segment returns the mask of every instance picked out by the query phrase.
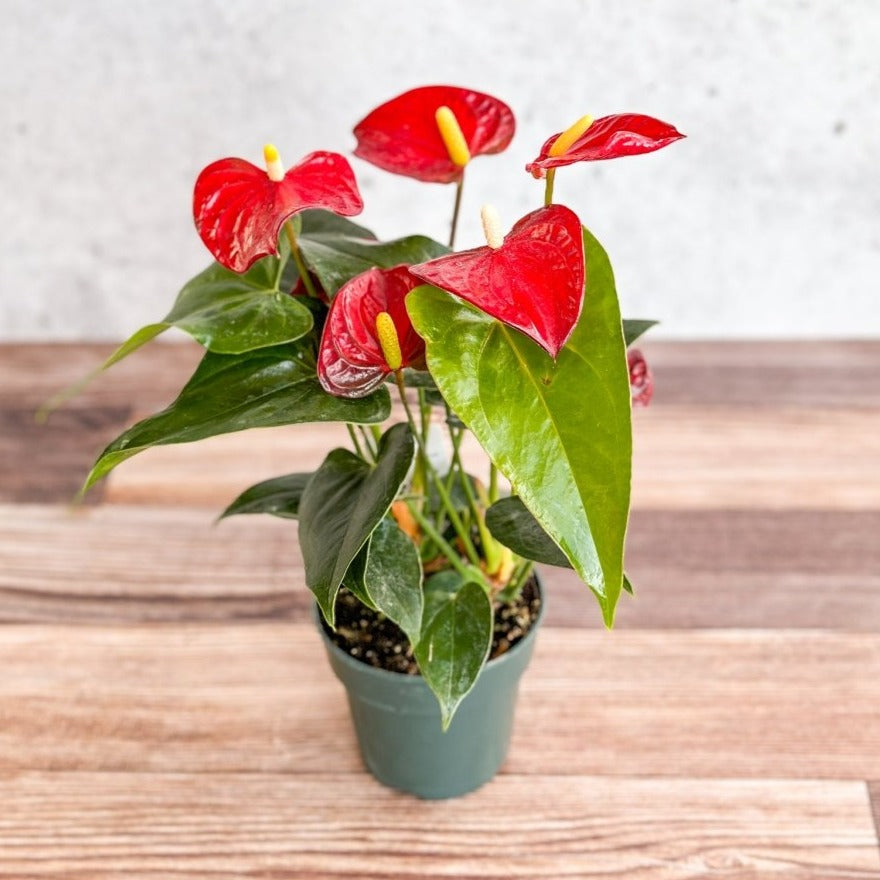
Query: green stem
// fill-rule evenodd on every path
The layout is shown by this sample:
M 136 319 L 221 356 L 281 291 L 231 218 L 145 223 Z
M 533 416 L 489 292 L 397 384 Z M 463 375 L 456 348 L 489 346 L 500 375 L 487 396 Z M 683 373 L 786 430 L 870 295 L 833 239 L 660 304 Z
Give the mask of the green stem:
M 544 205 L 548 206 L 552 204 L 556 169 L 552 168 L 547 170 L 545 188 Z
M 407 400 L 402 370 L 397 370 L 395 376 L 399 394 L 408 421 L 415 437 L 424 466 L 426 476 L 430 478 L 436 489 L 448 517 L 456 533 L 461 540 L 468 558 L 475 566 L 479 567 L 479 557 L 446 489 L 444 482 L 439 476 L 431 464 L 427 450 L 414 419 L 411 409 Z
M 369 451 L 371 457 L 374 462 L 378 461 L 378 443 L 373 434 L 369 433 L 363 425 L 357 425 L 363 439 L 365 448 Z
M 534 566 L 534 561 L 524 559 L 519 563 L 518 567 L 507 586 L 501 592 L 498 597 L 500 601 L 504 602 L 513 600 L 519 595 L 526 582 L 532 573 Z
M 489 500 L 490 504 L 494 504 L 498 499 L 499 495 L 498 482 L 498 470 L 494 463 L 490 459 L 489 468 Z
M 285 232 L 289 242 L 291 250 L 291 255 L 297 267 L 301 279 L 310 297 L 317 299 L 318 297 L 307 268 L 298 245 L 297 238 L 290 221 L 287 221 L 284 225 Z
M 434 526 L 411 501 L 407 500 L 407 505 L 413 517 L 425 533 L 431 538 L 453 567 L 466 579 L 471 580 L 474 572 L 467 568 L 461 560 L 458 554 L 441 535 Z
M 353 425 L 350 423 L 346 423 L 346 427 L 348 431 L 356 452 L 362 459 L 366 460 L 364 453 L 359 441 Z
M 456 186 L 456 193 L 453 212 L 449 242 L 449 247 L 451 250 L 454 246 L 462 197 L 464 177 L 464 172 L 463 170 Z

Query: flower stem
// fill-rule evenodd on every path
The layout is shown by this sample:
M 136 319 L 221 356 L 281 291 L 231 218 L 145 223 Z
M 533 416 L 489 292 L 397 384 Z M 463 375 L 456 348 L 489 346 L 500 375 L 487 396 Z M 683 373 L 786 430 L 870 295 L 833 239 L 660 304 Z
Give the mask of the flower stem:
M 468 580 L 472 579 L 473 572 L 464 565 L 456 552 L 435 528 L 433 524 L 429 521 L 412 501 L 406 500 L 407 505 L 414 519 L 423 530 L 434 542 L 458 573 Z
M 301 279 L 310 297 L 317 299 L 317 294 L 299 248 L 296 235 L 290 221 L 287 221 L 284 225 L 285 232 L 290 245 L 291 255 L 297 267 Z
M 464 178 L 464 171 L 456 184 L 456 193 L 452 218 L 449 242 L 449 247 L 451 250 L 454 246 L 462 197 Z
M 353 444 L 355 451 L 362 459 L 366 460 L 364 453 L 357 436 L 354 426 L 350 423 L 346 423 L 346 426 Z
M 552 168 L 547 170 L 545 188 L 544 205 L 548 206 L 552 204 L 556 169 Z
M 479 557 L 446 488 L 445 484 L 431 464 L 427 449 L 413 415 L 407 399 L 402 370 L 396 370 L 395 377 L 398 391 L 406 416 L 416 440 L 426 477 L 430 479 L 434 486 L 451 524 L 460 540 L 469 559 L 475 566 L 479 567 Z
M 363 425 L 358 425 L 358 428 L 363 439 L 365 448 L 369 451 L 371 457 L 374 462 L 378 461 L 378 443 L 372 433 L 368 432 Z

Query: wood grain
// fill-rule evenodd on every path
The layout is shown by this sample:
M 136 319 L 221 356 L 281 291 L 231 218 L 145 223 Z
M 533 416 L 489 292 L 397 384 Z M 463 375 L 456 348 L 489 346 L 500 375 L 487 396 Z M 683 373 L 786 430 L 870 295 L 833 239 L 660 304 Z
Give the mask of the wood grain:
M 880 389 L 864 378 L 880 373 L 880 341 L 657 341 L 647 336 L 638 344 L 649 360 L 656 377 L 656 405 L 678 404 L 773 405 L 864 408 L 880 407 Z M 43 344 L 3 344 L 0 397 L 22 403 L 39 403 L 97 367 L 116 347 L 111 343 L 58 343 Z M 155 400 L 158 406 L 172 398 L 197 365 L 202 349 L 183 337 L 177 345 L 164 339 L 151 343 L 95 380 L 85 393 L 70 404 L 118 402 L 120 393 Z
M 113 345 L 0 345 L 0 878 L 137 878 L 549 878 L 880 878 L 880 416 L 880 342 L 655 343 L 642 346 L 656 374 L 655 404 L 636 414 L 635 507 L 628 538 L 628 567 L 638 599 L 622 601 L 615 633 L 602 629 L 593 598 L 569 571 L 547 569 L 547 622 L 524 682 L 510 758 L 493 784 L 451 803 L 424 803 L 384 790 L 361 769 L 342 689 L 330 672 L 312 625 L 294 523 L 246 516 L 213 527 L 212 518 L 241 489 L 270 475 L 312 467 L 345 433 L 324 425 L 229 435 L 202 444 L 156 449 L 125 463 L 79 510 L 66 507 L 94 455 L 126 424 L 169 403 L 202 355 L 197 346 L 152 344 L 102 377 L 41 427 L 31 417 L 43 400 L 96 365 Z
M 668 406 L 636 412 L 633 499 L 634 509 L 833 509 L 874 510 L 880 508 L 880 411 L 836 409 L 784 409 Z M 177 503 L 222 507 L 250 484 L 277 474 L 316 468 L 333 445 L 348 445 L 344 433 L 337 426 L 306 425 L 228 434 L 195 444 L 155 447 L 124 463 L 109 478 L 105 496 L 112 503 Z M 464 460 L 475 473 L 482 474 L 485 462 L 476 450 L 469 450 Z
M 639 880 L 722 877 L 738 880 L 779 876 L 791 880 L 877 879 L 880 869 L 865 788 L 861 783 L 661 780 L 506 776 L 468 797 L 452 802 L 420 802 L 381 788 L 367 778 L 326 774 L 306 777 L 283 775 L 46 774 L 29 773 L 0 779 L 4 818 L 0 827 L 0 876 L 17 878 L 166 878 L 171 876 L 233 880 L 244 877 L 301 878 L 309 880 L 447 878 L 604 878 L 622 876 Z
M 306 619 L 311 608 L 293 522 L 266 517 L 239 517 L 214 525 L 210 512 L 202 508 L 108 505 L 74 511 L 47 506 L 0 505 L 0 622 L 132 622 L 145 621 Z M 880 632 L 880 512 L 748 512 L 638 511 L 629 530 L 628 568 L 637 590 L 636 600 L 625 596 L 619 607 L 618 628 L 751 627 L 811 627 Z M 549 592 L 548 622 L 561 627 L 602 627 L 601 619 L 591 594 L 570 570 L 543 568 Z
M 549 627 L 541 634 L 534 662 L 522 684 L 520 713 L 507 770 L 515 774 L 858 779 L 880 778 L 880 636 L 851 633 L 755 631 L 584 631 Z M 166 624 L 123 627 L 7 626 L 0 647 L 0 770 L 30 769 L 189 772 L 258 771 L 302 773 L 359 769 L 342 690 L 332 677 L 314 628 L 307 624 Z

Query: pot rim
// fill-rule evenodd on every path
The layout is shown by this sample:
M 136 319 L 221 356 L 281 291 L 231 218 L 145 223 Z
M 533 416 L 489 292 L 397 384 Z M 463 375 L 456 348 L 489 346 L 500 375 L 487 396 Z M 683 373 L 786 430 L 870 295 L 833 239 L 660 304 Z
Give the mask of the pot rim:
M 341 648 L 330 638 L 325 629 L 322 615 L 316 601 L 312 603 L 312 616 L 324 644 L 343 664 L 362 675 L 380 680 L 402 682 L 426 682 L 421 673 L 412 675 L 377 667 L 353 657 Z M 541 601 L 539 612 L 528 632 L 507 651 L 499 656 L 485 662 L 480 671 L 480 675 L 491 668 L 498 668 L 516 659 L 521 647 L 526 648 L 533 642 L 543 621 L 546 608 L 546 589 L 542 578 L 537 571 L 533 570 Z

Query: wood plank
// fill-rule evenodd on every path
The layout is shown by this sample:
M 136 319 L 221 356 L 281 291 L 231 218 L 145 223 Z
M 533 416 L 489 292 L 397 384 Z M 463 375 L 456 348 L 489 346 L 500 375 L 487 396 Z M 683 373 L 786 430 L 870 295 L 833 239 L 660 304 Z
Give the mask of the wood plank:
M 736 341 L 658 341 L 647 337 L 638 344 L 648 358 L 657 378 L 655 404 L 724 404 L 729 406 L 784 403 L 801 406 L 877 408 L 880 404 L 880 388 L 862 378 L 880 373 L 880 341 L 790 341 L 768 340 Z M 0 400 L 37 404 L 95 368 L 113 351 L 115 343 L 0 343 Z M 165 338 L 151 344 L 100 377 L 81 399 L 113 405 L 129 401 L 134 393 L 143 407 L 148 396 L 160 402 L 173 398 L 198 361 L 202 349 L 180 335 L 169 345 Z
M 196 620 L 308 619 L 310 600 L 296 538 L 296 524 L 268 517 L 240 517 L 214 526 L 209 510 L 116 505 L 72 511 L 48 506 L 0 505 L 0 622 L 118 622 Z M 637 511 L 630 525 L 627 566 L 638 593 L 635 600 L 625 596 L 619 605 L 618 628 L 749 627 L 815 627 L 880 632 L 880 512 L 761 512 Z M 602 627 L 597 604 L 571 571 L 546 568 L 549 624 L 572 627 Z
M 868 786 L 869 795 L 872 807 L 873 818 L 878 841 L 880 841 L 880 782 L 870 782 Z
M 32 408 L 0 408 L 0 502 L 70 502 L 75 496 L 93 462 L 110 437 L 122 430 L 130 419 L 131 410 L 124 406 L 67 409 L 56 413 L 48 425 L 37 424 Z M 96 503 L 102 498 L 104 486 L 100 486 L 86 499 L 88 503 Z
M 852 633 L 752 631 L 585 631 L 545 627 L 533 663 L 522 684 L 520 710 L 507 772 L 518 774 L 841 779 L 880 779 L 880 636 Z M 343 693 L 328 668 L 316 631 L 308 624 L 194 624 L 117 627 L 26 625 L 0 628 L 0 770 L 90 770 L 188 772 L 264 771 L 296 773 L 355 771 L 359 768 Z
M 115 505 L 74 511 L 48 506 L 0 505 L 0 622 L 116 622 L 202 620 L 306 619 L 311 608 L 294 523 L 267 517 L 240 517 L 214 526 L 208 510 Z M 624 596 L 619 607 L 618 628 L 751 627 L 816 627 L 875 632 L 880 629 L 880 512 L 721 512 L 639 511 L 634 514 L 629 533 L 628 568 L 637 590 L 636 600 Z M 602 627 L 595 601 L 572 571 L 544 567 L 543 572 L 548 589 L 548 622 L 561 627 Z
M 52 397 L 98 368 L 116 347 L 116 343 L 77 343 L 58 342 L 54 343 L 0 343 L 0 406 L 30 407 L 35 409 Z M 201 346 L 182 339 L 179 344 L 160 341 L 150 344 L 98 377 L 83 391 L 68 402 L 67 408 L 130 406 L 132 400 L 137 400 L 139 406 L 151 408 L 163 406 L 174 398 L 203 355 Z
M 818 340 L 790 341 L 655 341 L 648 337 L 644 344 L 639 342 L 655 374 L 655 395 L 652 406 L 680 405 L 753 406 L 759 402 L 764 406 L 788 406 L 830 408 L 877 408 L 880 404 L 880 388 L 868 388 L 864 378 L 880 371 L 880 342 L 865 340 L 826 341 Z
M 447 878 L 577 878 L 623 876 L 637 880 L 671 880 L 722 875 L 731 880 L 778 876 L 793 880 L 879 877 L 880 867 L 863 783 L 612 779 L 504 776 L 469 797 L 449 802 L 422 802 L 388 791 L 364 777 L 321 775 L 305 778 L 277 775 L 26 774 L 0 779 L 4 815 L 0 829 L 0 876 L 23 878 L 211 877 L 222 880 L 245 877 L 305 878 L 309 880 Z
M 880 410 L 769 409 L 761 407 L 666 406 L 636 412 L 633 502 L 635 509 L 774 509 L 829 509 L 880 510 Z M 112 503 L 182 503 L 221 507 L 251 483 L 289 471 L 314 469 L 334 445 L 348 445 L 338 426 L 301 425 L 278 429 L 249 431 L 213 438 L 199 443 L 154 448 L 126 462 L 110 476 L 105 497 Z M 486 469 L 482 455 L 473 444 L 466 451 L 465 460 L 478 476 Z

